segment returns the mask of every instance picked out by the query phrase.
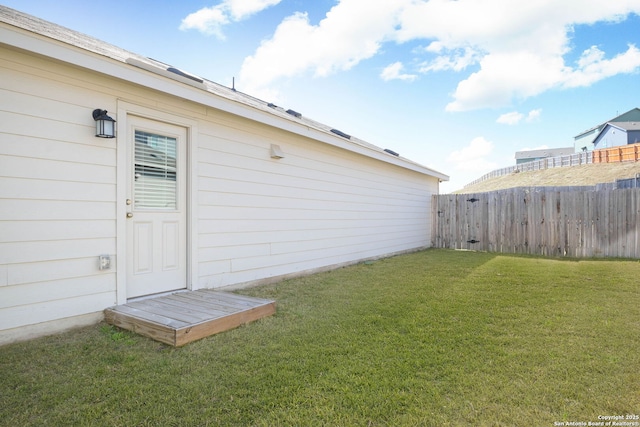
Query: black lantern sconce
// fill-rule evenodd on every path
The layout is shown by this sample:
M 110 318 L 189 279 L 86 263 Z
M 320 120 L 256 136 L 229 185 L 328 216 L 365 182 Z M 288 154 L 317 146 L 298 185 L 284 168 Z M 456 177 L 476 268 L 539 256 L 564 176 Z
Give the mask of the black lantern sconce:
M 96 122 L 96 137 L 107 138 L 115 138 L 115 125 L 116 121 L 114 119 L 107 115 L 107 110 L 95 109 L 92 114 L 94 119 Z

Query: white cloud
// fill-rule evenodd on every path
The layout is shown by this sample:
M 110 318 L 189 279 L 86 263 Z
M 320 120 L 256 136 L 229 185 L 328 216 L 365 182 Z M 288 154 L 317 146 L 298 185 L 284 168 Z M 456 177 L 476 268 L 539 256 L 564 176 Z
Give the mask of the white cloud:
M 433 44 L 426 48 L 428 52 L 436 52 L 440 54 L 444 51 L 449 52 L 448 55 L 443 55 L 439 56 L 433 60 L 425 62 L 420 69 L 420 72 L 425 73 L 433 71 L 445 71 L 450 70 L 458 72 L 464 70 L 469 66 L 477 63 L 480 57 L 479 53 L 473 49 L 468 47 L 463 49 L 455 49 L 451 50 L 443 49 L 442 46 L 433 46 Z
M 542 109 L 536 109 L 530 111 L 527 116 L 526 119 L 527 122 L 530 123 L 538 121 L 542 113 Z
M 421 64 L 416 70 L 396 71 L 396 62 L 381 75 L 382 79 L 398 76 L 410 80 L 416 73 L 451 72 L 462 73 L 446 111 L 463 111 L 484 108 L 503 107 L 549 90 L 585 86 L 620 73 L 630 73 L 640 70 L 640 50 L 630 44 L 625 52 L 608 54 L 595 47 L 587 50 L 576 63 L 567 63 L 564 58 L 571 50 L 571 37 L 574 26 L 606 21 L 615 22 L 623 20 L 631 13 L 640 13 L 640 0 L 538 0 L 526 2 L 503 0 L 339 0 L 317 25 L 312 25 L 305 13 L 297 13 L 283 19 L 271 38 L 264 41 L 253 54 L 244 60 L 239 80 L 247 91 L 269 87 L 278 79 L 308 73 L 318 76 L 326 76 L 336 72 L 348 70 L 360 62 L 380 53 L 385 43 L 424 42 L 427 48 L 414 49 L 415 63 Z M 240 5 L 242 0 L 227 0 L 219 6 L 220 15 L 210 12 L 210 20 L 195 20 L 194 27 L 219 31 L 226 22 L 237 19 L 276 2 L 276 0 L 252 1 L 246 12 L 230 6 Z M 212 22 L 211 28 L 202 22 Z M 473 70 L 462 74 L 472 66 Z
M 188 16 L 183 19 L 179 28 L 184 31 L 184 30 L 195 29 L 207 35 L 214 35 L 219 38 L 225 38 L 220 28 L 229 23 L 228 17 L 220 7 L 205 8 L 206 7 L 188 15 Z
M 498 123 L 510 125 L 514 125 L 518 123 L 524 118 L 523 114 L 516 111 L 512 112 L 511 112 L 503 114 L 495 121 Z
M 279 4 L 282 0 L 225 0 L 222 4 L 226 4 L 234 20 L 237 21 L 244 19 L 269 7 Z
M 179 29 L 184 30 L 195 29 L 207 35 L 214 35 L 220 39 L 224 39 L 224 35 L 222 31 L 222 27 L 234 21 L 240 21 L 267 8 L 278 4 L 282 0 L 225 0 L 221 3 L 212 7 L 205 7 L 189 15 L 183 19 Z
M 640 13 L 640 0 L 612 0 L 605 3 L 597 0 L 580 0 L 516 2 L 508 0 L 460 0 L 453 2 L 442 0 L 432 0 L 427 2 L 418 1 L 403 10 L 398 38 L 406 42 L 417 38 L 436 39 L 427 49 L 437 55 L 430 66 L 422 71 L 439 71 L 438 64 L 454 64 L 460 56 L 457 50 L 471 48 L 475 54 L 470 60 L 468 65 L 478 58 L 479 69 L 460 81 L 453 95 L 454 100 L 445 107 L 449 111 L 460 111 L 509 105 L 513 100 L 519 100 L 534 96 L 552 88 L 571 87 L 583 83 L 587 85 L 604 78 L 620 73 L 632 72 L 640 67 L 633 49 L 609 62 L 596 54 L 588 57 L 593 63 L 586 61 L 568 67 L 563 56 L 570 51 L 570 33 L 575 24 L 592 24 L 599 21 L 619 21 L 631 12 Z
M 399 0 L 392 2 L 384 0 L 342 0 L 332 8 L 318 25 L 310 25 L 307 13 L 297 13 L 284 19 L 275 31 L 271 39 L 263 41 L 254 54 L 246 58 L 243 63 L 239 78 L 245 92 L 254 93 L 281 77 L 289 77 L 310 71 L 316 76 L 326 76 L 339 71 L 348 70 L 361 61 L 374 56 L 393 33 L 397 22 L 394 17 L 402 6 L 407 4 L 412 0 Z
M 471 141 L 469 145 L 459 150 L 453 151 L 449 156 L 447 160 L 449 163 L 453 163 L 456 170 L 481 174 L 498 168 L 498 163 L 489 159 L 494 149 L 494 144 L 483 137 L 476 137 Z
M 597 46 L 593 46 L 589 49 L 585 50 L 577 63 L 578 67 L 568 73 L 563 84 L 566 87 L 570 87 L 589 86 L 594 83 L 603 79 L 622 73 L 632 73 L 640 68 L 640 50 L 633 45 L 629 45 L 627 51 L 616 56 L 609 60 L 605 59 L 605 53 L 600 50 Z
M 540 117 L 542 110 L 540 109 L 536 109 L 530 111 L 526 116 L 522 113 L 515 111 L 503 114 L 499 116 L 496 122 L 501 124 L 514 125 L 520 123 L 523 119 L 528 123 L 537 121 Z
M 396 62 L 384 68 L 380 76 L 384 81 L 396 80 L 400 80 L 413 81 L 417 76 L 413 74 L 404 74 L 400 72 L 403 70 L 403 64 L 400 62 Z
M 454 101 L 445 106 L 447 111 L 463 111 L 484 108 L 494 108 L 509 105 L 513 99 L 523 100 L 539 94 L 556 86 L 564 80 L 565 67 L 561 56 L 553 58 L 545 58 L 533 52 L 524 51 L 488 54 L 480 61 L 481 69 L 459 83 L 454 94 Z

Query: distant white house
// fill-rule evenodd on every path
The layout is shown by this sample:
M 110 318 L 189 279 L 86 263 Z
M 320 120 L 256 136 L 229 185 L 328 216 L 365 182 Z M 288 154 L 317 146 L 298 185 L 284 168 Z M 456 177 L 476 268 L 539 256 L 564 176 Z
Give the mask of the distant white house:
M 297 112 L 268 103 L 46 21 L 0 6 L 0 343 L 16 341 L 100 321 L 103 309 L 135 298 L 181 289 L 191 290 L 270 281 L 426 247 L 431 241 L 431 199 L 447 176 L 342 132 L 314 121 Z M 97 138 L 93 110 L 105 110 L 116 122 L 115 138 Z

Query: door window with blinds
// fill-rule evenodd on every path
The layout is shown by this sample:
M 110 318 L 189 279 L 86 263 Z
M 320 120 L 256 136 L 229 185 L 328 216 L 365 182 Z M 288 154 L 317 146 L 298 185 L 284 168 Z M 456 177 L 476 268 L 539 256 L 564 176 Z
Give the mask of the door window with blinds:
M 134 194 L 134 208 L 139 209 L 174 210 L 178 209 L 177 196 L 177 180 L 176 157 L 178 140 L 173 137 L 135 130 L 135 157 Z

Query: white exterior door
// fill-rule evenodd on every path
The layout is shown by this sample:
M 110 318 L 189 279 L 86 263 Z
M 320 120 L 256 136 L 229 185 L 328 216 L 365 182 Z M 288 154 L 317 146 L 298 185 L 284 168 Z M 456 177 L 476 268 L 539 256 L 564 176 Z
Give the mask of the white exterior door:
M 185 128 L 129 115 L 127 142 L 128 147 L 127 210 L 127 274 L 126 289 L 127 298 L 131 298 L 185 288 L 187 284 L 187 252 L 186 225 L 187 211 L 186 182 L 187 132 Z

